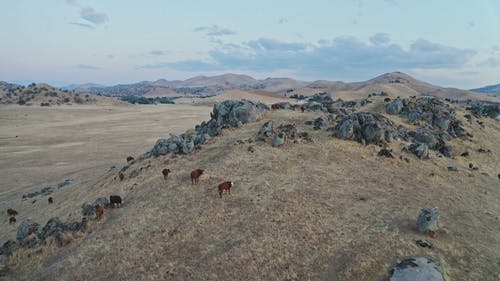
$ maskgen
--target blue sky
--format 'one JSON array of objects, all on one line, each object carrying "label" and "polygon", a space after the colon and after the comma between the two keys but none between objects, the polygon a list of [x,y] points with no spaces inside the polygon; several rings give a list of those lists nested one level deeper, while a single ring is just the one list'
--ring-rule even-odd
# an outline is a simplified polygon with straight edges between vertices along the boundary
[{"label": "blue sky", "polygon": [[289,77],[308,80],[324,79],[350,81],[366,80],[383,73],[399,70],[426,81],[441,85],[465,88],[500,83],[500,1],[361,0],[327,1],[228,1],[152,0],[136,1],[114,0],[5,0],[0,2],[0,8],[3,12],[0,18],[0,80],[15,82],[22,81],[48,82],[58,86],[74,83],[94,82],[108,85],[164,78],[170,80],[187,78],[198,75],[211,75],[232,72],[252,75],[257,78],[276,77]]}]

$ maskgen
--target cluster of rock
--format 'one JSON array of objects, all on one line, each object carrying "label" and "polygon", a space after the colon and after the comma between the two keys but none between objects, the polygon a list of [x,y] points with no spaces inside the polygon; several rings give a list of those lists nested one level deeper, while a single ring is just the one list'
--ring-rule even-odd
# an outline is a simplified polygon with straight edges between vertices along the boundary
[{"label": "cluster of rock", "polygon": [[211,114],[211,119],[205,123],[205,121],[195,127],[195,134],[190,134],[172,135],[167,139],[158,139],[152,150],[143,155],[145,158],[153,156],[165,155],[169,153],[180,154],[190,154],[194,149],[199,147],[211,138],[220,135],[222,129],[227,128],[238,127],[246,123],[255,121],[259,119],[269,110],[268,106],[262,103],[246,100],[229,100],[214,104],[213,112]]},{"label": "cluster of rock", "polygon": [[24,200],[38,196],[45,196],[50,194],[54,192],[58,189],[65,187],[74,183],[76,181],[73,179],[67,179],[62,182],[58,183],[56,187],[51,186],[45,187],[40,190],[22,195],[22,200]]},{"label": "cluster of rock", "polygon": [[255,140],[267,143],[270,139],[273,147],[278,147],[286,143],[291,141],[296,142],[299,138],[303,139],[307,141],[312,141],[307,132],[298,132],[296,125],[295,123],[287,124],[281,124],[274,129],[274,120],[269,120],[260,127]]},{"label": "cluster of rock", "polygon": [[384,145],[395,140],[410,142],[412,143],[405,149],[420,158],[429,158],[429,150],[435,150],[447,157],[452,157],[453,148],[445,142],[457,137],[472,136],[464,130],[460,121],[456,118],[454,110],[446,103],[436,98],[406,98],[402,99],[398,98],[386,104],[386,112],[391,115],[400,115],[409,122],[422,127],[412,130],[397,124],[390,119],[379,113],[363,112],[356,110],[366,104],[365,100],[354,102],[344,102],[340,100],[335,102],[328,102],[329,96],[325,95],[315,100],[324,102],[325,106],[329,106],[329,113],[307,122],[306,125],[312,125],[316,130],[328,128],[336,138],[353,140],[365,144],[373,144]]},{"label": "cluster of rock", "polygon": [[370,100],[366,99],[351,101],[343,101],[342,99],[338,99],[334,101],[328,94],[324,93],[321,93],[308,97],[302,105],[306,110],[311,111],[320,111],[332,113],[345,115],[353,112],[363,106],[371,102]]},{"label": "cluster of rock", "polygon": [[81,221],[71,222],[63,222],[56,218],[51,218],[43,227],[29,218],[25,220],[19,225],[16,236],[16,240],[9,240],[0,247],[0,278],[5,272],[8,258],[16,249],[25,247],[26,248],[34,248],[41,245],[46,244],[49,239],[54,239],[58,246],[62,247],[66,245],[71,241],[67,234],[69,232],[74,232],[82,231],[86,230],[88,218],[84,216]]}]

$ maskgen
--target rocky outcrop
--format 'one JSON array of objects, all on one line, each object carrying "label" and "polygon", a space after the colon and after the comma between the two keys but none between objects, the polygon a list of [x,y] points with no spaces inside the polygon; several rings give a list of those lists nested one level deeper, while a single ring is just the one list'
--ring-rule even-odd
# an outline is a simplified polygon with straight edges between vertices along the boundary
[{"label": "rocky outcrop", "polygon": [[382,115],[381,114],[365,112],[355,112],[343,117],[333,129],[333,136],[342,139],[348,139],[357,141],[364,144],[379,144],[388,142],[397,137],[397,130],[394,126],[393,122]]},{"label": "rocky outcrop", "polygon": [[185,134],[177,135],[171,134],[169,139],[158,139],[152,150],[143,155],[144,158],[155,156],[165,155],[169,153],[180,154],[190,154],[195,148],[199,147],[211,138],[220,135],[223,128],[239,127],[243,124],[259,120],[269,109],[267,105],[259,102],[244,100],[228,100],[214,104],[213,112],[211,114],[211,119],[196,126],[194,134]]},{"label": "rocky outcrop", "polygon": [[30,193],[29,193],[22,195],[22,199],[24,200],[38,196],[46,196],[54,192],[59,189],[63,188],[74,183],[76,181],[73,179],[67,179],[54,186],[56,187],[52,186],[45,187],[37,191]]}]

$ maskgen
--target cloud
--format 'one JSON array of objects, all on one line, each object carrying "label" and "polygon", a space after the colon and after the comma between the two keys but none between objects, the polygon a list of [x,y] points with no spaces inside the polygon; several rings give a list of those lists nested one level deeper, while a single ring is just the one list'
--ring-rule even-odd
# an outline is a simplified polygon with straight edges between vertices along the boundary
[{"label": "cloud", "polygon": [[166,51],[158,50],[153,50],[148,53],[149,55],[158,56],[163,56],[167,54],[167,52]]},{"label": "cloud", "polygon": [[284,24],[288,22],[288,19],[286,18],[281,18],[278,20],[278,24]]},{"label": "cloud", "polygon": [[232,35],[236,34],[236,32],[232,30],[226,28],[220,27],[217,25],[213,25],[211,26],[201,26],[194,29],[195,32],[204,32],[207,36],[216,37],[221,36]]},{"label": "cloud", "polygon": [[108,54],[106,57],[109,59],[113,59],[115,56],[111,54]]},{"label": "cloud", "polygon": [[76,68],[86,70],[99,70],[102,68],[100,67],[99,67],[91,65],[82,64],[78,64],[77,66],[76,64]]},{"label": "cloud", "polygon": [[91,7],[87,6],[89,7],[82,8],[80,12],[80,17],[96,25],[100,25],[105,23],[108,21],[108,17],[106,13],[98,12]]},{"label": "cloud", "polygon": [[66,3],[71,6],[78,6],[78,4],[77,0],[66,0]]},{"label": "cloud", "polygon": [[423,39],[418,39],[405,48],[397,44],[391,43],[388,34],[374,34],[368,43],[352,36],[345,36],[337,37],[331,40],[321,40],[316,43],[286,42],[274,39],[262,38],[238,44],[220,44],[208,52],[208,60],[189,60],[170,63],[165,63],[161,66],[183,71],[237,70],[269,72],[279,70],[291,70],[300,75],[310,75],[326,77],[350,76],[364,74],[368,75],[397,70],[404,70],[416,68],[422,69],[455,68],[462,66],[467,63],[476,52],[470,49],[461,49],[443,45]]},{"label": "cloud", "polygon": [[74,22],[70,22],[70,24],[85,28],[91,29],[95,29],[95,26],[87,24],[80,23]]},{"label": "cloud", "polygon": [[388,34],[384,33],[378,33],[370,37],[370,42],[374,44],[375,45],[384,45],[390,42],[390,38]]},{"label": "cloud", "polygon": [[492,57],[489,58],[484,60],[479,63],[478,66],[482,67],[486,67],[493,68],[500,67],[500,58]]}]

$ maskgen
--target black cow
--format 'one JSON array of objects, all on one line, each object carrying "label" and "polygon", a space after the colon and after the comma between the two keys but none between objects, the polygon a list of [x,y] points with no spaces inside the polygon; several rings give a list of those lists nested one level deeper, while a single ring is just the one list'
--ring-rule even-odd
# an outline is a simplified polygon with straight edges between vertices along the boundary
[{"label": "black cow", "polygon": [[122,199],[120,196],[115,195],[111,195],[110,198],[110,205],[113,207],[118,206],[116,207],[121,207]]}]

